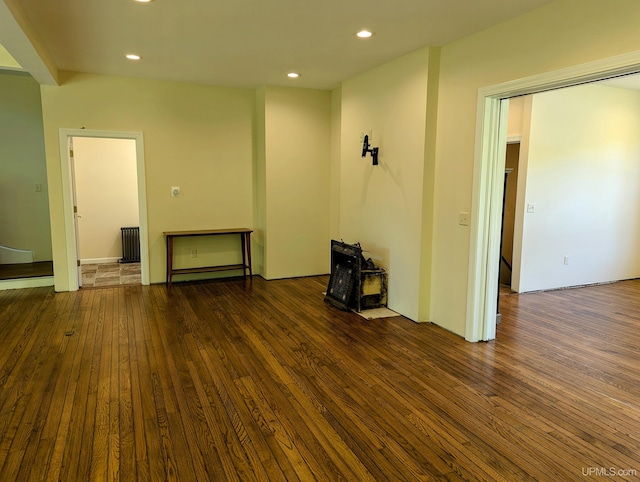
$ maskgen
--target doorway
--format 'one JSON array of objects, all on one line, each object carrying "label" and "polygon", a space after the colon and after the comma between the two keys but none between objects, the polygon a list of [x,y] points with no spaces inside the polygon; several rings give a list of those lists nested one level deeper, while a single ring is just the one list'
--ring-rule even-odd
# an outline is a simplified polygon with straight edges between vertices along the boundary
[{"label": "doorway", "polygon": [[485,341],[494,339],[496,332],[496,309],[499,274],[500,242],[502,219],[502,203],[504,186],[505,150],[507,142],[506,126],[507,122],[509,98],[591,82],[640,72],[640,53],[619,56],[479,89],[477,132],[482,133],[476,138],[472,218],[477,220],[471,231],[470,260],[468,275],[468,296],[465,338],[469,341]]},{"label": "doorway", "polygon": [[[124,254],[128,244],[129,231],[139,227],[139,215],[135,140],[115,138],[71,137],[73,154],[74,182],[77,211],[77,246],[80,262],[80,286],[84,288],[141,284],[140,267],[139,259],[132,259]],[[127,245],[123,246],[123,238],[127,239]]]},{"label": "doorway", "polygon": [[[82,230],[80,226],[86,219],[78,217],[83,215],[77,204],[76,199],[78,193],[74,185],[75,181],[74,154],[73,150],[68,148],[75,141],[85,145],[87,138],[93,138],[97,141],[120,140],[134,142],[133,150],[135,159],[136,191],[134,195],[137,199],[137,219],[139,226],[140,261],[139,268],[141,284],[149,285],[148,260],[148,239],[146,207],[146,189],[142,133],[130,132],[92,131],[81,129],[60,129],[59,133],[60,141],[61,159],[63,174],[63,196],[65,207],[65,229],[67,244],[67,272],[69,279],[69,291],[76,291],[82,284],[82,258],[86,261],[111,261],[118,260],[112,255],[103,256],[92,254],[85,249],[84,256],[80,239]],[[106,245],[112,245],[120,242],[120,232],[114,235],[112,231]],[[107,206],[102,215],[108,215],[109,207]],[[95,189],[96,186],[89,185],[82,188]],[[115,273],[109,273],[109,277],[114,278]],[[112,185],[118,182],[111,180]],[[125,276],[132,274],[124,272]]]},{"label": "doorway", "polygon": [[507,147],[505,169],[504,204],[503,213],[502,247],[500,257],[500,286],[510,289],[512,284],[513,246],[516,211],[516,203],[520,146],[520,141],[516,142],[508,142]]}]

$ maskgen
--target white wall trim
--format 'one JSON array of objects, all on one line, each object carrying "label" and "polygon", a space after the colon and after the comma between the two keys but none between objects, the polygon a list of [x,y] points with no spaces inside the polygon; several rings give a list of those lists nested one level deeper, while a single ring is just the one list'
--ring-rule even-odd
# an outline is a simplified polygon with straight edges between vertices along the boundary
[{"label": "white wall trim", "polygon": [[46,276],[44,277],[37,277],[20,279],[8,280],[0,280],[0,290],[20,289],[29,288],[52,286],[54,286],[54,276]]},{"label": "white wall trim", "polygon": [[110,263],[114,263],[118,262],[121,258],[117,257],[108,257],[106,258],[95,258],[81,259],[80,262],[81,265],[96,264]]},{"label": "white wall trim", "polygon": [[[508,101],[503,102],[499,99],[479,97],[478,115],[483,117],[476,121],[480,126],[476,134],[476,152],[475,159],[487,160],[481,163],[476,162],[474,168],[472,219],[477,221],[471,224],[471,242],[468,287],[467,320],[464,337],[469,341],[487,340],[495,338],[495,327],[497,308],[497,286],[499,275],[499,256],[502,204],[502,193],[504,186],[504,171],[506,152],[507,123],[500,120],[506,120],[508,113]],[[490,287],[493,279],[496,285],[492,293]]]},{"label": "white wall trim", "polygon": [[484,97],[507,98],[582,84],[640,72],[640,50],[625,54],[552,71],[484,87],[479,89],[479,94]]},{"label": "white wall trim", "polygon": [[67,141],[69,137],[86,137],[132,139],[136,141],[136,150],[139,216],[140,237],[141,279],[143,285],[149,285],[149,258],[146,187],[143,133],[139,132],[107,131],[95,130],[59,128],[59,142],[62,178],[62,189],[64,208],[64,219],[67,257],[68,291],[77,291],[79,286],[76,262],[78,258],[75,237],[75,227],[73,213],[72,187],[71,180],[71,170],[67,148]]},{"label": "white wall trim", "polygon": [[506,143],[505,121],[507,113],[500,106],[502,99],[582,84],[622,75],[640,72],[640,50],[629,53],[485,87],[479,89],[476,122],[476,137],[472,202],[472,220],[470,244],[465,338],[470,342],[495,339],[495,308],[495,301],[497,297],[499,271],[495,243],[499,238],[500,224],[496,224],[496,205],[502,202],[503,178],[497,174],[505,160],[500,156],[501,149]]}]

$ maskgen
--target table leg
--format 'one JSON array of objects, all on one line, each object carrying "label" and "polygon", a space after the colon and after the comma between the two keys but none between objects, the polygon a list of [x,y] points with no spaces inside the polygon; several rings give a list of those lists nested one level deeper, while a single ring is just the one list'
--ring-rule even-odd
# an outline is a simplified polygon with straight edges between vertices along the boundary
[{"label": "table leg", "polygon": [[242,255],[243,275],[246,279],[246,238],[245,240],[246,233],[240,233],[241,249]]},{"label": "table leg", "polygon": [[166,264],[166,280],[169,286],[171,286],[172,280],[172,274],[173,252],[173,236],[166,236],[166,252],[167,250],[166,257],[167,255]]},{"label": "table leg", "polygon": [[251,251],[251,242],[250,237],[251,233],[244,233],[245,239],[245,244],[247,255],[247,261],[249,270],[249,274],[252,279],[252,272]]}]

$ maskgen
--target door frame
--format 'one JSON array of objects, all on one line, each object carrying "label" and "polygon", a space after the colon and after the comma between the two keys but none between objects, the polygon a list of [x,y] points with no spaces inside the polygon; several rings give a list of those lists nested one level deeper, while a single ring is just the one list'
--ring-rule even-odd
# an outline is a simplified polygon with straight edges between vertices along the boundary
[{"label": "door frame", "polygon": [[471,219],[476,221],[471,223],[465,339],[472,342],[493,340],[496,335],[496,310],[499,273],[499,244],[502,210],[501,203],[504,184],[504,149],[507,141],[506,130],[509,98],[583,84],[623,75],[640,73],[640,50],[629,53],[511,81],[480,88],[478,94]]},{"label": "door frame", "polygon": [[67,261],[67,270],[69,282],[68,291],[78,291],[79,283],[77,266],[78,254],[76,240],[76,229],[74,220],[71,164],[67,148],[68,138],[77,137],[111,138],[116,139],[131,139],[135,141],[137,172],[138,205],[139,213],[140,243],[141,281],[143,285],[149,285],[149,255],[146,187],[144,151],[143,132],[106,131],[81,129],[59,128],[59,140],[62,177],[62,190],[64,209],[64,217]]}]

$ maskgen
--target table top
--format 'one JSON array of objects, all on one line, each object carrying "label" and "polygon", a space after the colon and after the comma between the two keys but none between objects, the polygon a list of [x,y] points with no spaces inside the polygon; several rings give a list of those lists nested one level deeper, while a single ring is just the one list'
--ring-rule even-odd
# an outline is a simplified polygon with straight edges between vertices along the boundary
[{"label": "table top", "polygon": [[235,228],[231,229],[219,229],[197,230],[171,231],[167,231],[162,234],[168,237],[187,236],[210,235],[237,234],[250,233],[254,231],[251,229],[243,228]]}]

